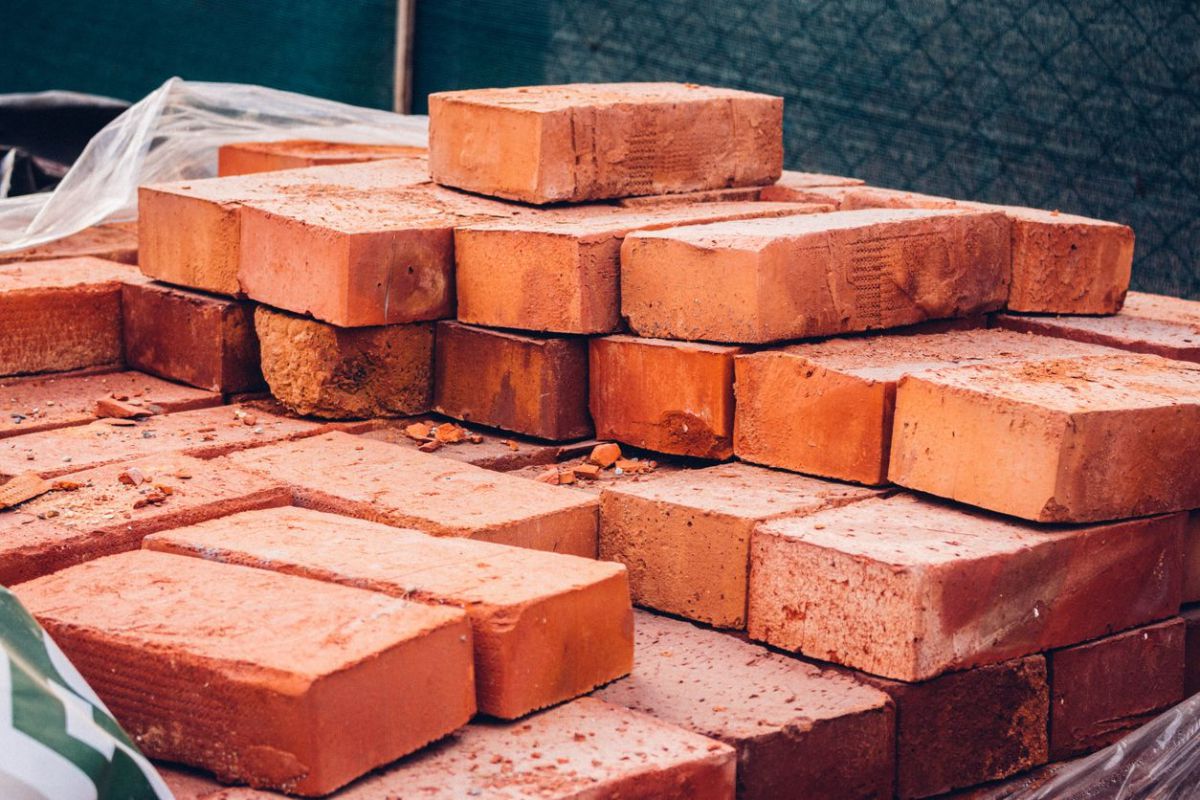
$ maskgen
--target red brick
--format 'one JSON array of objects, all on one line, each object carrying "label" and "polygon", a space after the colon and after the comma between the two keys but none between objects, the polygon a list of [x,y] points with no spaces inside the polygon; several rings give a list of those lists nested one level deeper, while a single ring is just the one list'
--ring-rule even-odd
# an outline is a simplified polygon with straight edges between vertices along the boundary
[{"label": "red brick", "polygon": [[801,204],[744,202],[740,203],[712,203],[629,210],[600,205],[548,210],[516,219],[489,221],[458,228],[455,232],[458,317],[461,321],[490,326],[567,333],[610,333],[620,326],[620,254],[623,239],[633,231],[669,228],[678,225],[811,213],[826,207]]},{"label": "red brick", "polygon": [[600,496],[600,558],[624,563],[628,568],[634,603],[719,627],[742,628],[745,622],[751,532],[758,522],[782,516],[801,515],[879,495],[876,491],[787,474],[741,464],[727,464],[704,469],[682,470],[649,482],[611,483]]},{"label": "red brick", "polygon": [[571,440],[591,436],[592,426],[588,410],[588,342],[581,338],[531,336],[444,321],[437,324],[434,363],[434,410],[453,418],[549,440]]},{"label": "red brick", "polygon": [[218,149],[218,175],[222,177],[300,168],[396,159],[411,160],[427,168],[425,156],[426,148],[418,146],[337,142],[304,139],[262,142],[240,142],[223,145]]},{"label": "red brick", "polygon": [[430,172],[437,182],[478,193],[538,204],[566,201],[580,201],[767,184],[780,177],[782,162],[782,98],[748,92],[673,83],[627,83],[545,86],[436,93],[430,96]]},{"label": "red brick", "polygon": [[281,508],[243,513],[157,534],[144,541],[149,549],[262,568],[378,591],[414,601],[463,607],[471,620],[475,650],[477,703],[481,712],[509,720],[580,695],[631,671],[633,658],[633,624],[625,569],[617,565],[564,555],[467,540],[431,537],[423,533],[305,509]]},{"label": "red brick", "polygon": [[129,266],[89,257],[15,263],[0,267],[0,318],[3,322],[3,334],[0,338],[0,377],[21,374],[65,371],[102,365],[120,364],[122,357],[120,296],[122,283],[143,280],[138,272]]},{"label": "red brick", "polygon": [[60,374],[16,379],[0,384],[0,438],[89,423],[97,418],[97,401],[106,398],[123,397],[127,403],[144,408],[151,413],[166,413],[204,408],[221,404],[222,398],[218,394],[170,383],[132,370]]},{"label": "red brick", "polygon": [[1200,399],[1200,366],[1148,356],[1084,356],[1070,360],[972,365],[905,376],[898,385],[888,478],[899,485],[1039,522],[1084,522],[1131,517],[1200,507]]},{"label": "red brick", "polygon": [[1035,317],[1004,314],[995,316],[995,324],[1000,327],[1104,345],[1129,351],[1200,363],[1200,302],[1138,292],[1129,292],[1120,313],[1114,316],[1079,316]]},{"label": "red brick", "polygon": [[1058,760],[1100,749],[1114,742],[1184,698],[1186,624],[1177,618],[1047,654],[1051,683],[1050,726],[1050,758]]},{"label": "red brick", "polygon": [[1183,514],[1082,527],[1033,526],[903,494],[763,523],[752,533],[748,621],[749,636],[776,646],[898,680],[920,681],[950,670],[988,664],[1078,642],[1170,616],[1179,608]]},{"label": "red brick", "polygon": [[633,233],[624,240],[621,259],[621,308],[632,330],[642,336],[741,343],[759,343],[895,327],[933,319],[969,316],[1001,307],[1008,292],[1009,270],[1008,221],[1000,214],[905,210],[853,211],[712,224]]},{"label": "red brick", "polygon": [[743,642],[734,637],[640,611],[635,616],[638,662],[633,675],[596,692],[596,697],[653,716],[731,745],[738,751],[738,797],[742,800],[771,800],[782,797],[809,798],[891,798],[895,765],[895,712],[887,695],[844,675]]},{"label": "red brick", "polygon": [[1047,762],[1048,678],[1046,660],[1040,655],[948,674],[922,683],[902,683],[855,672],[856,677],[890,695],[897,709],[897,797],[902,798],[921,798],[1010,776]]},{"label": "red brick", "polygon": [[180,289],[159,283],[124,286],[122,292],[124,344],[127,364],[140,370],[215,392],[230,393],[252,391],[263,386],[252,304]]},{"label": "red brick", "polygon": [[165,453],[173,453],[211,459],[235,450],[315,435],[331,430],[330,426],[278,416],[246,407],[225,406],[154,416],[128,424],[113,425],[106,421],[0,439],[0,479],[31,471],[48,478],[124,460]]},{"label": "red brick", "polygon": [[811,202],[811,190],[815,188],[844,187],[860,185],[864,182],[858,179],[831,175],[784,170],[779,178],[774,184],[762,188],[758,199],[765,201],[800,202]]},{"label": "red brick", "polygon": [[735,358],[735,393],[737,398],[733,449],[740,459],[764,465],[872,485],[886,484],[897,382],[904,376],[925,370],[971,364],[1037,360],[1117,352],[1091,345],[995,330],[966,330],[944,333],[880,336],[834,339],[742,355]]},{"label": "red brick", "polygon": [[597,500],[570,489],[549,486],[384,443],[335,432],[309,440],[232,454],[230,462],[271,476],[294,487],[298,505],[344,514],[396,526],[414,528],[438,536],[456,536],[594,558],[596,554]]},{"label": "red brick", "polygon": [[138,244],[136,223],[122,222],[95,225],[58,240],[13,251],[0,252],[0,264],[28,261],[36,261],[87,256],[133,265],[137,263]]},{"label": "red brick", "polygon": [[1180,615],[1185,623],[1185,676],[1184,697],[1191,697],[1200,691],[1200,606],[1192,606],[1181,610]]},{"label": "red brick", "polygon": [[[69,491],[55,491],[25,503],[15,511],[0,514],[0,585],[13,585],[82,562],[139,547],[144,536],[157,531],[252,509],[288,505],[291,500],[290,490],[267,477],[173,453],[134,459],[71,474],[69,480],[80,487]],[[139,475],[145,482],[135,485],[120,480],[122,475]],[[147,496],[162,495],[161,502],[148,503]]]},{"label": "red brick", "polygon": [[734,409],[733,384],[733,356],[742,351],[735,347],[637,338],[629,335],[591,339],[589,364],[590,406],[598,438],[609,439],[658,452],[720,460],[731,457]]},{"label": "red brick", "polygon": [[475,710],[469,623],[461,610],[417,604],[362,590],[238,566],[143,551],[93,561],[20,586],[18,597],[59,645],[147,756],[205,768],[222,779],[309,796],[323,795],[464,725]]}]

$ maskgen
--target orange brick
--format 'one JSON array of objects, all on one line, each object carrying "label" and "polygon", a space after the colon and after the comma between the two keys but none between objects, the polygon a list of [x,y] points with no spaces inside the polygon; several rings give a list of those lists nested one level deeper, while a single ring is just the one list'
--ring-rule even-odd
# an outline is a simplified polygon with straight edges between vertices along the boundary
[{"label": "orange brick", "polygon": [[259,340],[263,373],[274,397],[290,409],[300,414],[336,419],[415,414],[429,411],[432,399],[433,325],[426,323],[346,329],[272,310],[260,305],[255,312],[255,326]]},{"label": "orange brick", "polygon": [[96,225],[54,241],[14,251],[0,252],[0,264],[28,261],[37,261],[88,256],[133,265],[137,263],[138,244],[136,223],[122,222]]},{"label": "orange brick", "polygon": [[1195,468],[1200,451],[1200,366],[1148,356],[1122,354],[1113,356],[1085,356],[1069,360],[973,365],[906,376],[898,385],[888,479],[900,485],[1026,519],[1044,522],[1083,522],[1117,519],[1200,507],[1200,472]]},{"label": "orange brick", "polygon": [[698,203],[723,202],[758,201],[764,187],[750,186],[657,195],[626,197],[615,200],[615,205],[625,208],[636,209],[654,208]]},{"label": "orange brick", "polygon": [[444,321],[437,324],[434,363],[434,410],[453,418],[550,440],[583,439],[593,433],[588,408],[588,368],[587,341],[581,338],[527,336]]},{"label": "orange brick", "polygon": [[741,349],[733,347],[637,338],[629,336],[611,336],[590,340],[590,405],[598,438],[613,439],[630,445],[664,453],[722,460],[731,457],[734,407],[733,390],[733,358]]},{"label": "orange brick", "polygon": [[218,149],[218,175],[222,177],[300,168],[396,159],[408,159],[427,167],[425,156],[426,148],[418,146],[337,142],[316,140],[284,140],[264,142],[240,142],[223,145]]},{"label": "orange brick", "polygon": [[455,536],[594,558],[596,554],[597,500],[574,490],[546,485],[384,443],[335,432],[301,442],[232,454],[231,463],[271,476],[292,486],[300,506],[335,512],[396,526],[415,528],[437,536]]},{"label": "orange brick", "polygon": [[286,505],[292,500],[290,490],[266,477],[185,456],[164,454],[85,470],[71,475],[67,480],[79,488],[55,491],[23,504],[14,512],[0,513],[0,584],[13,585],[75,564],[139,547],[144,536],[153,532],[252,509]]},{"label": "orange brick", "polygon": [[102,558],[22,585],[17,594],[96,691],[143,752],[152,757],[205,768],[221,779],[308,796],[323,795],[466,724],[475,709],[469,622],[461,610],[417,604],[371,592],[248,568],[144,551]]},{"label": "orange brick", "polygon": [[612,484],[602,492],[600,509],[600,558],[624,563],[628,568],[634,603],[719,627],[740,628],[745,625],[751,530],[759,522],[781,516],[801,515],[875,496],[877,491],[786,474],[739,463],[694,470],[683,470],[649,482]]},{"label": "orange brick", "polygon": [[672,83],[627,83],[623,84],[580,84],[436,93],[430,96],[430,172],[437,182],[478,193],[538,204],[660,194],[772,183],[780,176],[782,164],[782,98],[742,91]]},{"label": "orange brick", "polygon": [[140,370],[215,392],[230,393],[252,391],[263,386],[251,304],[189,291],[154,282],[124,286],[122,295],[124,348],[128,364]]},{"label": "orange brick", "polygon": [[380,189],[414,185],[428,180],[427,174],[408,160],[396,160],[187,181],[139,187],[139,266],[146,275],[166,282],[220,294],[236,295],[241,292],[238,274],[241,263],[241,206],[249,201],[272,199],[289,196],[311,197],[314,193],[350,195]]},{"label": "orange brick", "polygon": [[1200,363],[1200,302],[1138,292],[1129,292],[1119,314],[1112,316],[1076,316],[1038,317],[1003,314],[995,316],[995,324],[1003,328],[1105,345],[1129,351]]},{"label": "orange brick", "polygon": [[118,372],[106,371],[91,373],[69,373],[16,379],[0,384],[0,439],[35,432],[90,423],[97,418],[97,402],[105,398],[124,398],[123,402],[144,409],[149,413],[166,413],[199,409],[222,404],[221,395],[171,383],[138,372],[126,371]]},{"label": "orange brick", "polygon": [[740,343],[759,343],[893,327],[934,319],[969,316],[1001,307],[1007,294],[1009,262],[1008,222],[1001,214],[899,209],[854,211],[711,224],[633,233],[624,240],[621,259],[621,307],[633,331],[644,336]]},{"label": "orange brick", "polygon": [[618,565],[563,555],[469,540],[432,537],[419,532],[304,509],[282,508],[239,514],[157,534],[144,541],[149,549],[268,569],[367,589],[420,602],[463,607],[471,620],[475,650],[477,702],[481,712],[508,720],[583,694],[631,671],[633,658],[632,615],[625,569]]},{"label": "orange brick", "polygon": [[995,330],[965,330],[943,333],[831,339],[738,356],[735,360],[735,393],[737,399],[733,449],[740,459],[758,464],[871,485],[886,484],[897,382],[904,376],[925,370],[972,364],[1039,360],[1118,352],[1097,346]]},{"label": "orange brick", "polygon": [[623,210],[606,206],[588,206],[548,210],[513,219],[489,221],[457,228],[454,235],[459,320],[475,324],[566,333],[609,333],[620,326],[620,256],[622,240],[632,231],[661,229],[679,225],[811,213],[828,207],[791,203],[742,203],[711,203]]},{"label": "orange brick", "polygon": [[813,657],[903,681],[925,680],[947,671],[992,663],[1074,643],[1175,614],[1179,605],[1184,514],[1081,527],[1038,527],[906,495],[854,503],[800,517],[781,518],[761,524],[752,535],[748,624],[750,637]]},{"label": "orange brick", "polygon": [[100,365],[119,364],[122,359],[120,295],[122,283],[143,280],[136,270],[126,265],[89,257],[14,263],[0,268],[0,377],[27,373],[59,372]]},{"label": "orange brick", "polygon": [[792,202],[812,202],[812,189],[855,186],[864,183],[858,179],[831,175],[784,170],[776,182],[761,189],[758,200],[767,201]]}]

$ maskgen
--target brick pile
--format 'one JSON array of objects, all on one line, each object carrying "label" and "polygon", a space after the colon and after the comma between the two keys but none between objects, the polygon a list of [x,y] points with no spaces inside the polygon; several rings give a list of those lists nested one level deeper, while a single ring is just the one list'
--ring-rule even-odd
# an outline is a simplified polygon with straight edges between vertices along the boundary
[{"label": "brick pile", "polygon": [[746,92],[679,84],[610,84],[449,92],[431,97],[430,149],[303,141],[232,144],[221,149],[219,178],[141,187],[136,268],[102,251],[112,232],[98,231],[0,267],[0,574],[49,631],[184,800],[266,800],[283,794],[373,800],[390,797],[923,798],[1042,779],[1200,689],[1200,303],[1129,292],[1134,234],[1119,223],[868,186],[853,178],[782,170],[781,100]]}]

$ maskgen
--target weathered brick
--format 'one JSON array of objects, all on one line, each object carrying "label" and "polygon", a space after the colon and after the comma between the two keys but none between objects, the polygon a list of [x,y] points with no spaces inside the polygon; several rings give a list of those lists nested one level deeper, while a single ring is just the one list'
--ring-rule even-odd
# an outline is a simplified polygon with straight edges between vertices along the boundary
[{"label": "weathered brick", "polygon": [[944,333],[841,338],[736,356],[734,451],[740,459],[769,466],[872,485],[886,484],[897,382],[904,376],[925,370],[969,364],[1026,361],[1117,352],[1097,346],[995,330],[964,330]]},{"label": "weathered brick", "polygon": [[478,193],[538,204],[660,194],[772,183],[782,170],[782,98],[742,91],[672,83],[626,83],[527,87],[436,93],[430,96],[430,172],[437,182]]},{"label": "weathered brick", "polygon": [[262,371],[274,397],[297,413],[325,418],[342,419],[415,414],[427,412],[432,402],[433,325],[426,323],[358,328],[341,328],[259,306],[255,312],[255,327],[260,346]]},{"label": "weathered brick", "polygon": [[475,709],[469,622],[461,610],[413,603],[372,592],[243,567],[138,550],[94,561],[21,585],[17,595],[84,676],[146,755],[205,768],[222,779],[309,796],[323,795],[466,724]]},{"label": "weathered brick", "polygon": [[721,460],[731,457],[734,410],[733,381],[733,357],[742,350],[736,347],[640,338],[620,335],[590,339],[589,369],[590,407],[598,439],[610,438],[637,447],[664,453]]},{"label": "weathered brick", "polygon": [[13,585],[79,563],[123,551],[137,549],[145,535],[176,526],[187,525],[246,510],[287,505],[291,500],[290,490],[272,479],[239,469],[174,454],[165,454],[121,462],[73,473],[68,480],[79,488],[55,491],[25,503],[12,512],[0,512],[0,585]]},{"label": "weathered brick", "polygon": [[901,326],[933,319],[969,316],[1001,307],[1008,292],[1009,258],[1008,222],[1002,214],[900,209],[838,212],[710,224],[632,233],[623,242],[621,260],[621,309],[633,331],[644,336],[740,343],[760,343]]},{"label": "weathered brick", "polygon": [[143,280],[137,270],[126,265],[89,257],[80,257],[47,261],[21,262],[0,266],[0,377],[21,374],[65,371],[102,365],[119,364],[122,359],[120,289],[123,283]]},{"label": "weathered brick", "polygon": [[817,188],[858,186],[864,182],[858,179],[831,175],[784,170],[776,182],[761,189],[758,200],[767,201],[798,202],[811,202],[810,190]]},{"label": "weathered brick", "polygon": [[234,464],[269,475],[294,487],[298,505],[344,514],[396,526],[415,528],[437,536],[456,536],[594,558],[596,554],[597,500],[567,488],[554,487],[465,464],[459,464],[428,454],[339,432],[294,443],[233,454],[230,459]]},{"label": "weathered brick", "polygon": [[434,410],[453,418],[549,440],[581,439],[593,433],[588,408],[588,342],[581,338],[531,336],[444,321],[437,324],[434,363]]},{"label": "weathered brick", "polygon": [[159,282],[124,286],[122,293],[124,346],[127,364],[140,370],[215,392],[230,393],[253,391],[264,385],[259,360],[259,345],[254,329],[252,304],[180,289]]},{"label": "weathered brick", "polygon": [[704,469],[682,470],[652,481],[610,483],[601,495],[599,552],[602,559],[622,562],[628,567],[633,600],[637,604],[720,627],[739,628],[745,625],[751,531],[758,522],[786,515],[801,515],[879,495],[875,490],[833,483],[740,464],[727,464]]},{"label": "weathered brick", "polygon": [[547,210],[514,219],[488,221],[458,228],[454,235],[459,320],[475,324],[566,333],[610,333],[620,326],[620,254],[623,239],[633,231],[667,228],[679,225],[812,213],[828,207],[792,203],[722,202],[636,209],[624,209],[596,205]]},{"label": "weathered brick", "polygon": [[223,145],[218,149],[218,175],[222,177],[300,168],[396,159],[408,159],[427,167],[426,148],[420,146],[354,143],[302,139],[262,142],[240,142]]},{"label": "weathered brick", "polygon": [[477,703],[481,712],[508,720],[577,696],[630,672],[633,660],[633,624],[625,569],[618,565],[564,555],[461,539],[431,537],[423,533],[300,508],[282,508],[238,514],[156,534],[144,540],[148,549],[268,569],[353,586],[421,602],[462,607],[471,619],[475,651]]},{"label": "weathered brick", "polygon": [[1051,680],[1050,727],[1050,758],[1058,760],[1100,749],[1110,744],[1184,698],[1186,624],[1176,617],[1170,620],[1048,653],[1047,658]]},{"label": "weathered brick", "polygon": [[1200,366],[1148,356],[1124,355],[1084,356],[1068,360],[972,365],[905,376],[898,385],[888,478],[896,484],[1026,519],[1044,522],[1084,522],[1131,517],[1200,507],[1200,471],[1194,468],[1200,456]]},{"label": "weathered brick", "polygon": [[738,797],[742,800],[770,800],[791,797],[819,800],[838,798],[891,798],[895,765],[895,714],[888,696],[842,673],[825,669],[743,642],[732,636],[644,612],[634,614],[638,662],[632,675],[595,693],[598,698],[645,713],[731,745],[738,751]]},{"label": "weathered brick", "polygon": [[12,251],[0,252],[0,264],[28,261],[37,261],[88,256],[133,265],[137,263],[138,244],[136,222],[104,223],[89,227],[69,236],[43,244]]},{"label": "weathered brick", "polygon": [[907,495],[862,501],[800,517],[781,518],[759,525],[751,536],[748,629],[750,637],[806,655],[904,681],[924,680],[949,670],[988,664],[1078,642],[1170,616],[1178,611],[1182,565],[1181,540],[1186,515],[1145,518],[1103,525],[1062,527],[1034,526]]}]

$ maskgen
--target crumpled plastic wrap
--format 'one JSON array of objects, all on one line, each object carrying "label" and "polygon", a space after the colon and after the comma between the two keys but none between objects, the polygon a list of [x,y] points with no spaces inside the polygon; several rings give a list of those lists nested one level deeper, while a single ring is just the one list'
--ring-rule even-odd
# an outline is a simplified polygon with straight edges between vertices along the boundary
[{"label": "crumpled plastic wrap", "polygon": [[251,85],[184,81],[174,77],[113,120],[94,137],[53,192],[0,199],[0,253],[26,248],[63,238],[98,223],[136,220],[137,186],[144,184],[215,176],[217,147],[230,142],[307,138],[369,144],[427,145],[428,118],[402,115]]}]

